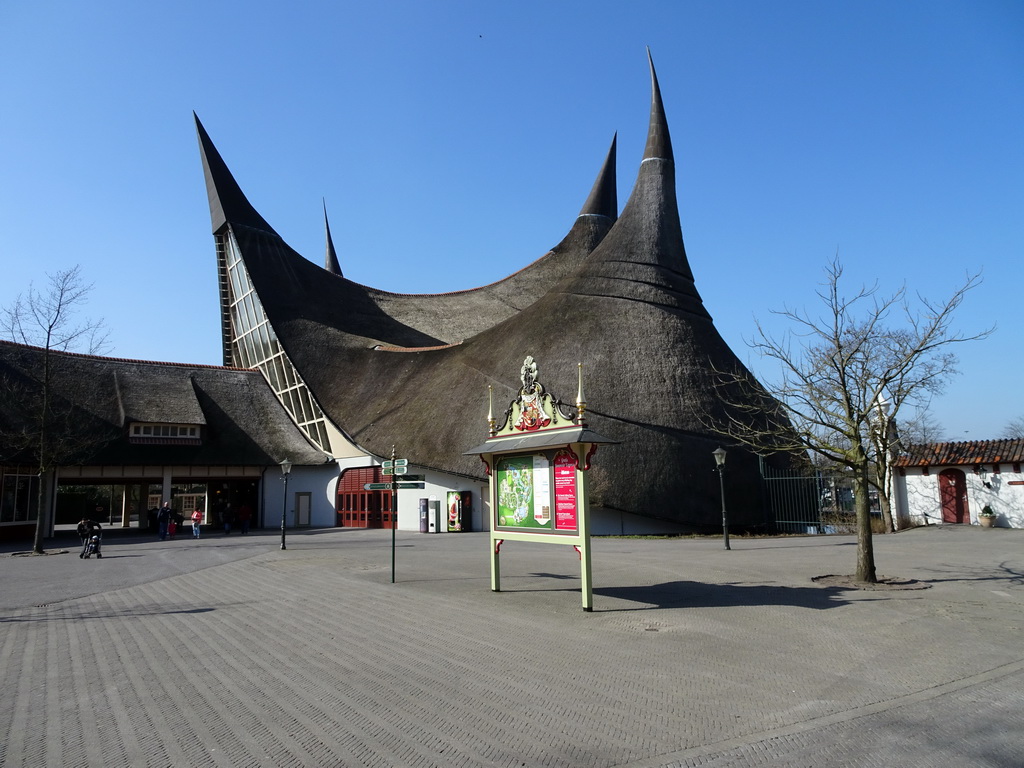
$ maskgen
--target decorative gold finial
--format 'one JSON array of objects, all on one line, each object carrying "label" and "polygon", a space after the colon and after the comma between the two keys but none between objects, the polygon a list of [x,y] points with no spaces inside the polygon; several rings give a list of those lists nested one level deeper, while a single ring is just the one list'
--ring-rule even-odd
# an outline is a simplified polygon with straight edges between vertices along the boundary
[{"label": "decorative gold finial", "polygon": [[489,436],[493,437],[496,433],[496,421],[493,414],[493,386],[488,384],[489,397],[488,424],[489,432]]},{"label": "decorative gold finial", "polygon": [[576,400],[577,416],[577,426],[585,426],[584,416],[586,408],[586,403],[583,392],[582,385],[582,373],[583,365],[581,361],[578,365],[578,391]]}]

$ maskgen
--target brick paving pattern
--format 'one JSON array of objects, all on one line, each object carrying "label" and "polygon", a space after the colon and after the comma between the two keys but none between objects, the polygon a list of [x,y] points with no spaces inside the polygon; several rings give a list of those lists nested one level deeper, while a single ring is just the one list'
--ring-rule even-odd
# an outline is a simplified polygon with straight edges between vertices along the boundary
[{"label": "brick paving pattern", "polygon": [[11,766],[582,766],[663,768],[691,766],[899,766],[928,768],[1024,765],[1024,531],[932,527],[874,539],[879,574],[919,580],[928,590],[860,591],[817,585],[813,576],[851,572],[856,552],[852,536],[734,539],[728,553],[717,539],[594,539],[594,613],[580,609],[578,561],[571,548],[508,542],[502,549],[502,593],[490,592],[486,534],[397,534],[397,583],[391,584],[391,532],[346,530],[294,532],[284,553],[273,533],[168,541],[107,537],[103,560],[81,561],[71,539],[64,554],[35,557],[0,556],[0,765]]}]

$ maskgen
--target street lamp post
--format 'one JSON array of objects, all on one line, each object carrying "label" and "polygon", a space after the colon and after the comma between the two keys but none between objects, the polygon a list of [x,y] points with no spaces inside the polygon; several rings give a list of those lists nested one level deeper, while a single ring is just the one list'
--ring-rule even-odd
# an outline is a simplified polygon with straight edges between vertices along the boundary
[{"label": "street lamp post", "polygon": [[719,446],[713,453],[720,481],[720,491],[722,507],[722,518],[724,549],[730,550],[728,523],[725,501],[723,472],[726,459],[726,451]]},{"label": "street lamp post", "polygon": [[280,463],[283,480],[283,496],[282,509],[281,532],[281,550],[286,550],[286,517],[288,497],[287,493],[289,476],[292,468],[292,464],[287,458]]}]

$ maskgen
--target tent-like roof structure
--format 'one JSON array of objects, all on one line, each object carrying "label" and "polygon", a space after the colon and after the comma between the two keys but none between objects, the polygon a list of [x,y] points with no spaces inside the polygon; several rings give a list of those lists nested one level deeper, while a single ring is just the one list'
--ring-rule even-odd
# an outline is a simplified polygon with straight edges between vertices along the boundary
[{"label": "tent-like roof structure", "polygon": [[[589,197],[566,237],[551,251],[505,280],[477,289],[441,295],[395,295],[360,285],[313,264],[292,250],[247,201],[197,118],[197,125],[215,236],[232,237],[275,335],[326,415],[358,446],[375,456],[387,456],[393,445],[416,465],[482,479],[484,470],[476,458],[462,454],[487,436],[487,386],[494,385],[495,401],[509,402],[517,395],[516,373],[527,354],[536,359],[550,388],[574,392],[578,361],[584,364],[591,427],[621,444],[603,449],[592,468],[592,503],[611,509],[698,526],[717,523],[721,502],[712,453],[722,440],[707,424],[724,418],[724,404],[717,388],[716,372],[745,370],[720,336],[698,292],[685,250],[677,205],[673,150],[657,78],[651,61],[652,98],[649,134],[633,191],[620,216],[616,214],[614,141]],[[737,448],[729,453],[729,495],[736,523],[762,522],[758,457]],[[232,354],[231,339],[225,338],[226,355]]]}]

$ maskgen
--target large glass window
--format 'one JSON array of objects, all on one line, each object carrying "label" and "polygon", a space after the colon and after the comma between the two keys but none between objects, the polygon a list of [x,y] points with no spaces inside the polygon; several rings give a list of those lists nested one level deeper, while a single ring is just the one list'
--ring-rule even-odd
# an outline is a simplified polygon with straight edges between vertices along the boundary
[{"label": "large glass window", "polygon": [[38,475],[25,475],[7,474],[2,476],[2,491],[0,491],[0,523],[22,523],[36,520],[38,509]]},{"label": "large glass window", "polygon": [[330,450],[324,416],[305,384],[284,353],[254,291],[233,235],[229,233],[226,237],[226,260],[229,277],[229,297],[232,332],[234,336],[231,346],[235,358],[232,364],[246,368],[258,368],[295,422],[313,441],[326,451]]}]

